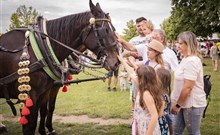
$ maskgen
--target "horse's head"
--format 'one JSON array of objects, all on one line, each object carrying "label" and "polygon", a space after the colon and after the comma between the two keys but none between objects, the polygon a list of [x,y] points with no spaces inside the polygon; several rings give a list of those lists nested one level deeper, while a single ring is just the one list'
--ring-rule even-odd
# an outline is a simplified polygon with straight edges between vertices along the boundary
[{"label": "horse's head", "polygon": [[117,43],[115,39],[114,33],[115,29],[112,24],[109,16],[107,15],[109,14],[104,13],[100,7],[100,6],[97,2],[96,6],[93,4],[91,0],[90,1],[90,8],[92,15],[90,19],[89,20],[90,25],[89,23],[88,29],[85,30],[87,31],[83,33],[82,38],[83,42],[86,46],[89,49],[96,54],[97,58],[97,59],[102,60],[102,61],[104,64],[104,68],[106,68],[108,70],[116,70],[118,67],[119,63],[117,57],[118,52]]}]

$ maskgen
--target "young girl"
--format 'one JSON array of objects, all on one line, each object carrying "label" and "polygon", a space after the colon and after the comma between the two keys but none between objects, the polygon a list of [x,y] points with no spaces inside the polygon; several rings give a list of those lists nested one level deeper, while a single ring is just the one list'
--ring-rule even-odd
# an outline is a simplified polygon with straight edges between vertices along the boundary
[{"label": "young girl", "polygon": [[138,87],[138,91],[135,102],[134,114],[134,118],[137,123],[137,127],[138,135],[161,135],[160,129],[158,121],[158,113],[162,105],[161,94],[158,83],[155,70],[152,67],[148,66],[141,66],[137,68],[136,72],[134,71],[132,67],[129,66],[121,56],[118,56],[119,59],[124,66],[127,71],[129,75],[134,81],[137,85]]},{"label": "young girl", "polygon": [[156,74],[157,72],[158,79],[160,83],[160,88],[162,91],[162,95],[163,99],[162,106],[160,112],[161,116],[162,115],[159,119],[159,123],[161,131],[161,135],[169,135],[169,131],[171,131],[173,130],[169,128],[172,128],[172,122],[171,125],[169,125],[168,120],[169,120],[169,116],[168,116],[170,113],[171,106],[170,97],[171,89],[170,91],[171,86],[170,88],[171,82],[171,76],[170,71],[169,71],[164,68],[159,68],[158,70],[157,68]]},{"label": "young girl", "polygon": [[127,89],[127,82],[128,74],[124,67],[122,66],[121,65],[121,70],[119,74],[120,80],[120,87],[121,91],[126,91]]},{"label": "young girl", "polygon": [[[146,65],[148,65],[154,68],[155,70],[155,71],[159,68],[164,67],[164,62],[162,57],[162,53],[164,49],[164,48],[163,44],[156,40],[152,40],[147,46],[148,48],[147,52],[148,60],[143,63]],[[133,62],[133,61],[129,59],[129,62],[130,60],[132,66],[136,69],[139,68],[137,67],[141,65],[139,64],[137,64]]]}]

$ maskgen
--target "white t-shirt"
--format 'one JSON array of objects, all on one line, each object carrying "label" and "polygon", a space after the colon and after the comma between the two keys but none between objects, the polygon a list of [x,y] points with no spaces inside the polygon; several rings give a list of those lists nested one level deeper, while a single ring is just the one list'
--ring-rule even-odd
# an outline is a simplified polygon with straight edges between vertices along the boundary
[{"label": "white t-shirt", "polygon": [[137,51],[138,56],[140,56],[144,59],[142,61],[144,62],[148,60],[147,53],[147,49],[149,49],[145,46],[152,40],[151,34],[148,34],[150,35],[146,35],[145,37],[136,36],[138,37],[134,37],[128,42],[130,43],[135,46],[135,47]]},{"label": "white t-shirt", "polygon": [[176,55],[172,49],[171,51],[171,49],[167,47],[163,50],[162,57],[164,61],[164,65],[167,70],[171,71],[175,71],[178,65],[178,60]]},{"label": "white t-shirt", "polygon": [[131,39],[130,39],[129,43],[130,43],[135,46],[141,44],[149,43],[151,40],[151,35],[148,35],[144,37],[138,36],[134,37]]},{"label": "white t-shirt", "polygon": [[182,108],[199,107],[205,107],[206,105],[206,95],[204,91],[203,71],[203,69],[201,59],[196,56],[189,56],[187,57],[182,59],[181,63],[178,66],[174,72],[174,85],[173,90],[171,94],[171,101],[176,104],[178,100],[182,90],[184,83],[184,79],[191,80],[195,81],[195,84],[192,89],[184,104],[181,106]]}]

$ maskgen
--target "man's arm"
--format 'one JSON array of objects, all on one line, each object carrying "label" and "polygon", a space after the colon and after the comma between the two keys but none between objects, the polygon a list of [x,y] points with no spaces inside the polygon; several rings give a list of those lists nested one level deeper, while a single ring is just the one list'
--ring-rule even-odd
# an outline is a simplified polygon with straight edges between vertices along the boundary
[{"label": "man's arm", "polygon": [[130,43],[126,41],[117,34],[115,32],[115,34],[117,41],[123,45],[125,49],[129,50],[130,51],[137,51],[135,47]]}]

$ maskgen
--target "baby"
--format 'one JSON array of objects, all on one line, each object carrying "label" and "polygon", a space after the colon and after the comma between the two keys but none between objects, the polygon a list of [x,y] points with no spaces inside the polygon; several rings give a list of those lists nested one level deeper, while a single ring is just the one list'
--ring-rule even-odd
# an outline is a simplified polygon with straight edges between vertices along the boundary
[{"label": "baby", "polygon": [[120,79],[120,88],[122,92],[123,90],[126,91],[127,89],[127,80],[128,74],[124,67],[122,65],[121,70],[119,75]]}]

